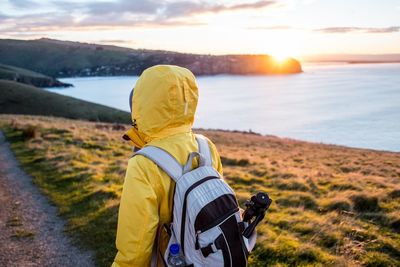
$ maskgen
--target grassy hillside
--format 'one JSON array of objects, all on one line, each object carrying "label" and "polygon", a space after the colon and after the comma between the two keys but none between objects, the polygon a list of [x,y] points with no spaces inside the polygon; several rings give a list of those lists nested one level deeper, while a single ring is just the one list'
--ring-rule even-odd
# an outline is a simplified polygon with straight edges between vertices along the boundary
[{"label": "grassy hillside", "polygon": [[26,68],[54,77],[89,76],[132,75],[140,75],[144,69],[157,64],[173,64],[188,68],[197,75],[208,75],[225,73],[230,74],[288,74],[302,72],[301,65],[296,59],[289,59],[281,63],[277,62],[271,57],[267,55],[231,55],[219,56],[187,54],[167,51],[131,49],[112,46],[43,39],[26,41],[20,40],[0,39],[0,63]]},{"label": "grassy hillside", "polygon": [[26,69],[14,67],[9,65],[0,64],[0,79],[14,81],[22,83],[39,87],[67,87],[72,85],[66,84],[59,81],[51,77],[35,72]]},{"label": "grassy hillside", "polygon": [[[400,266],[400,154],[311,143],[254,134],[198,130],[216,143],[223,160],[225,177],[228,183],[234,188],[241,204],[252,194],[261,190],[268,192],[274,201],[264,223],[259,228],[258,244],[251,258],[250,266]],[[126,165],[131,153],[129,145],[120,139],[123,129],[110,124],[41,117],[0,115],[0,124],[25,170],[33,176],[35,182],[59,208],[60,214],[68,220],[68,231],[81,245],[95,250],[98,266],[109,266],[115,254],[114,243],[118,206]]]},{"label": "grassy hillside", "polygon": [[53,116],[94,121],[121,123],[130,123],[130,116],[128,112],[122,111],[112,108],[65,96],[50,92],[31,86],[11,81],[0,80],[0,113],[15,114],[27,114]]}]

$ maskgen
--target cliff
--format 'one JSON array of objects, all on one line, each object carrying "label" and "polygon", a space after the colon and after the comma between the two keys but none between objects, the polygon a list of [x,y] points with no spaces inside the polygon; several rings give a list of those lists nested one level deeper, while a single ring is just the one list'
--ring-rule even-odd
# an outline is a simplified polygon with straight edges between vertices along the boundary
[{"label": "cliff", "polygon": [[290,58],[283,62],[278,62],[268,55],[224,55],[220,56],[179,53],[167,51],[155,50],[132,49],[106,45],[102,45],[44,39],[26,41],[20,40],[1,39],[0,44],[0,63],[6,64],[29,69],[53,77],[95,76],[140,75],[144,69],[157,64],[172,64],[182,66],[187,68],[197,75],[236,74],[242,75],[251,74],[290,74],[302,72],[301,63],[295,59]]}]

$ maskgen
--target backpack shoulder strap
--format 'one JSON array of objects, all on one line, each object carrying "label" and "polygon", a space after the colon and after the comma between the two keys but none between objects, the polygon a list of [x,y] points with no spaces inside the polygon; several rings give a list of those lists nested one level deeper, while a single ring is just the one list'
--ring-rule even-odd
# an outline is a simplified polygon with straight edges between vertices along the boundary
[{"label": "backpack shoulder strap", "polygon": [[199,134],[195,134],[196,138],[199,148],[199,153],[204,157],[206,166],[212,166],[212,158],[210,148],[207,140],[204,136]]},{"label": "backpack shoulder strap", "polygon": [[136,152],[133,156],[137,155],[141,155],[151,160],[159,167],[165,172],[175,181],[176,181],[182,176],[183,172],[183,166],[169,153],[163,149],[153,146],[145,146],[145,147]]}]

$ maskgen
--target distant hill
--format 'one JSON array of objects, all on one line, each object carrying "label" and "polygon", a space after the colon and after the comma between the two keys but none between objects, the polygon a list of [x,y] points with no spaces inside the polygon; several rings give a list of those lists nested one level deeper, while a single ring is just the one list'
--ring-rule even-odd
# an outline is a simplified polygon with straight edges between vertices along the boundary
[{"label": "distant hill", "polygon": [[14,67],[9,65],[0,64],[0,79],[14,81],[22,83],[39,87],[67,87],[72,85],[70,84],[63,83],[54,78],[35,72],[26,69]]},{"label": "distant hill", "polygon": [[272,56],[264,55],[225,55],[221,56],[190,54],[156,50],[131,49],[113,46],[92,44],[46,39],[42,39],[26,41],[22,40],[0,39],[0,63],[26,68],[53,77],[92,76],[129,75],[140,75],[144,69],[157,64],[173,64],[189,68],[195,75],[234,74],[289,74],[302,72],[300,61],[291,58],[279,63]]},{"label": "distant hill", "polygon": [[123,111],[97,104],[50,92],[31,86],[11,81],[0,80],[0,114],[17,114],[40,115],[52,116],[76,119],[81,119],[91,121],[95,121],[119,123],[130,123],[130,116],[128,112]]}]

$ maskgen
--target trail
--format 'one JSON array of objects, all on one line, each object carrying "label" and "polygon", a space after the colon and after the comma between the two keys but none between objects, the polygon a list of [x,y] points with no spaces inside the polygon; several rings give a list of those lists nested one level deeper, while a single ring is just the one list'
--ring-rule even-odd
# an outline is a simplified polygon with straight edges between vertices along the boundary
[{"label": "trail", "polygon": [[20,167],[1,131],[0,132],[0,266],[16,266],[20,267],[37,266],[46,266],[79,267],[94,266],[92,252],[84,251],[73,245],[71,240],[64,232],[65,223],[61,218],[57,216],[57,209],[49,203],[47,199],[32,182],[32,178],[23,171]]}]

